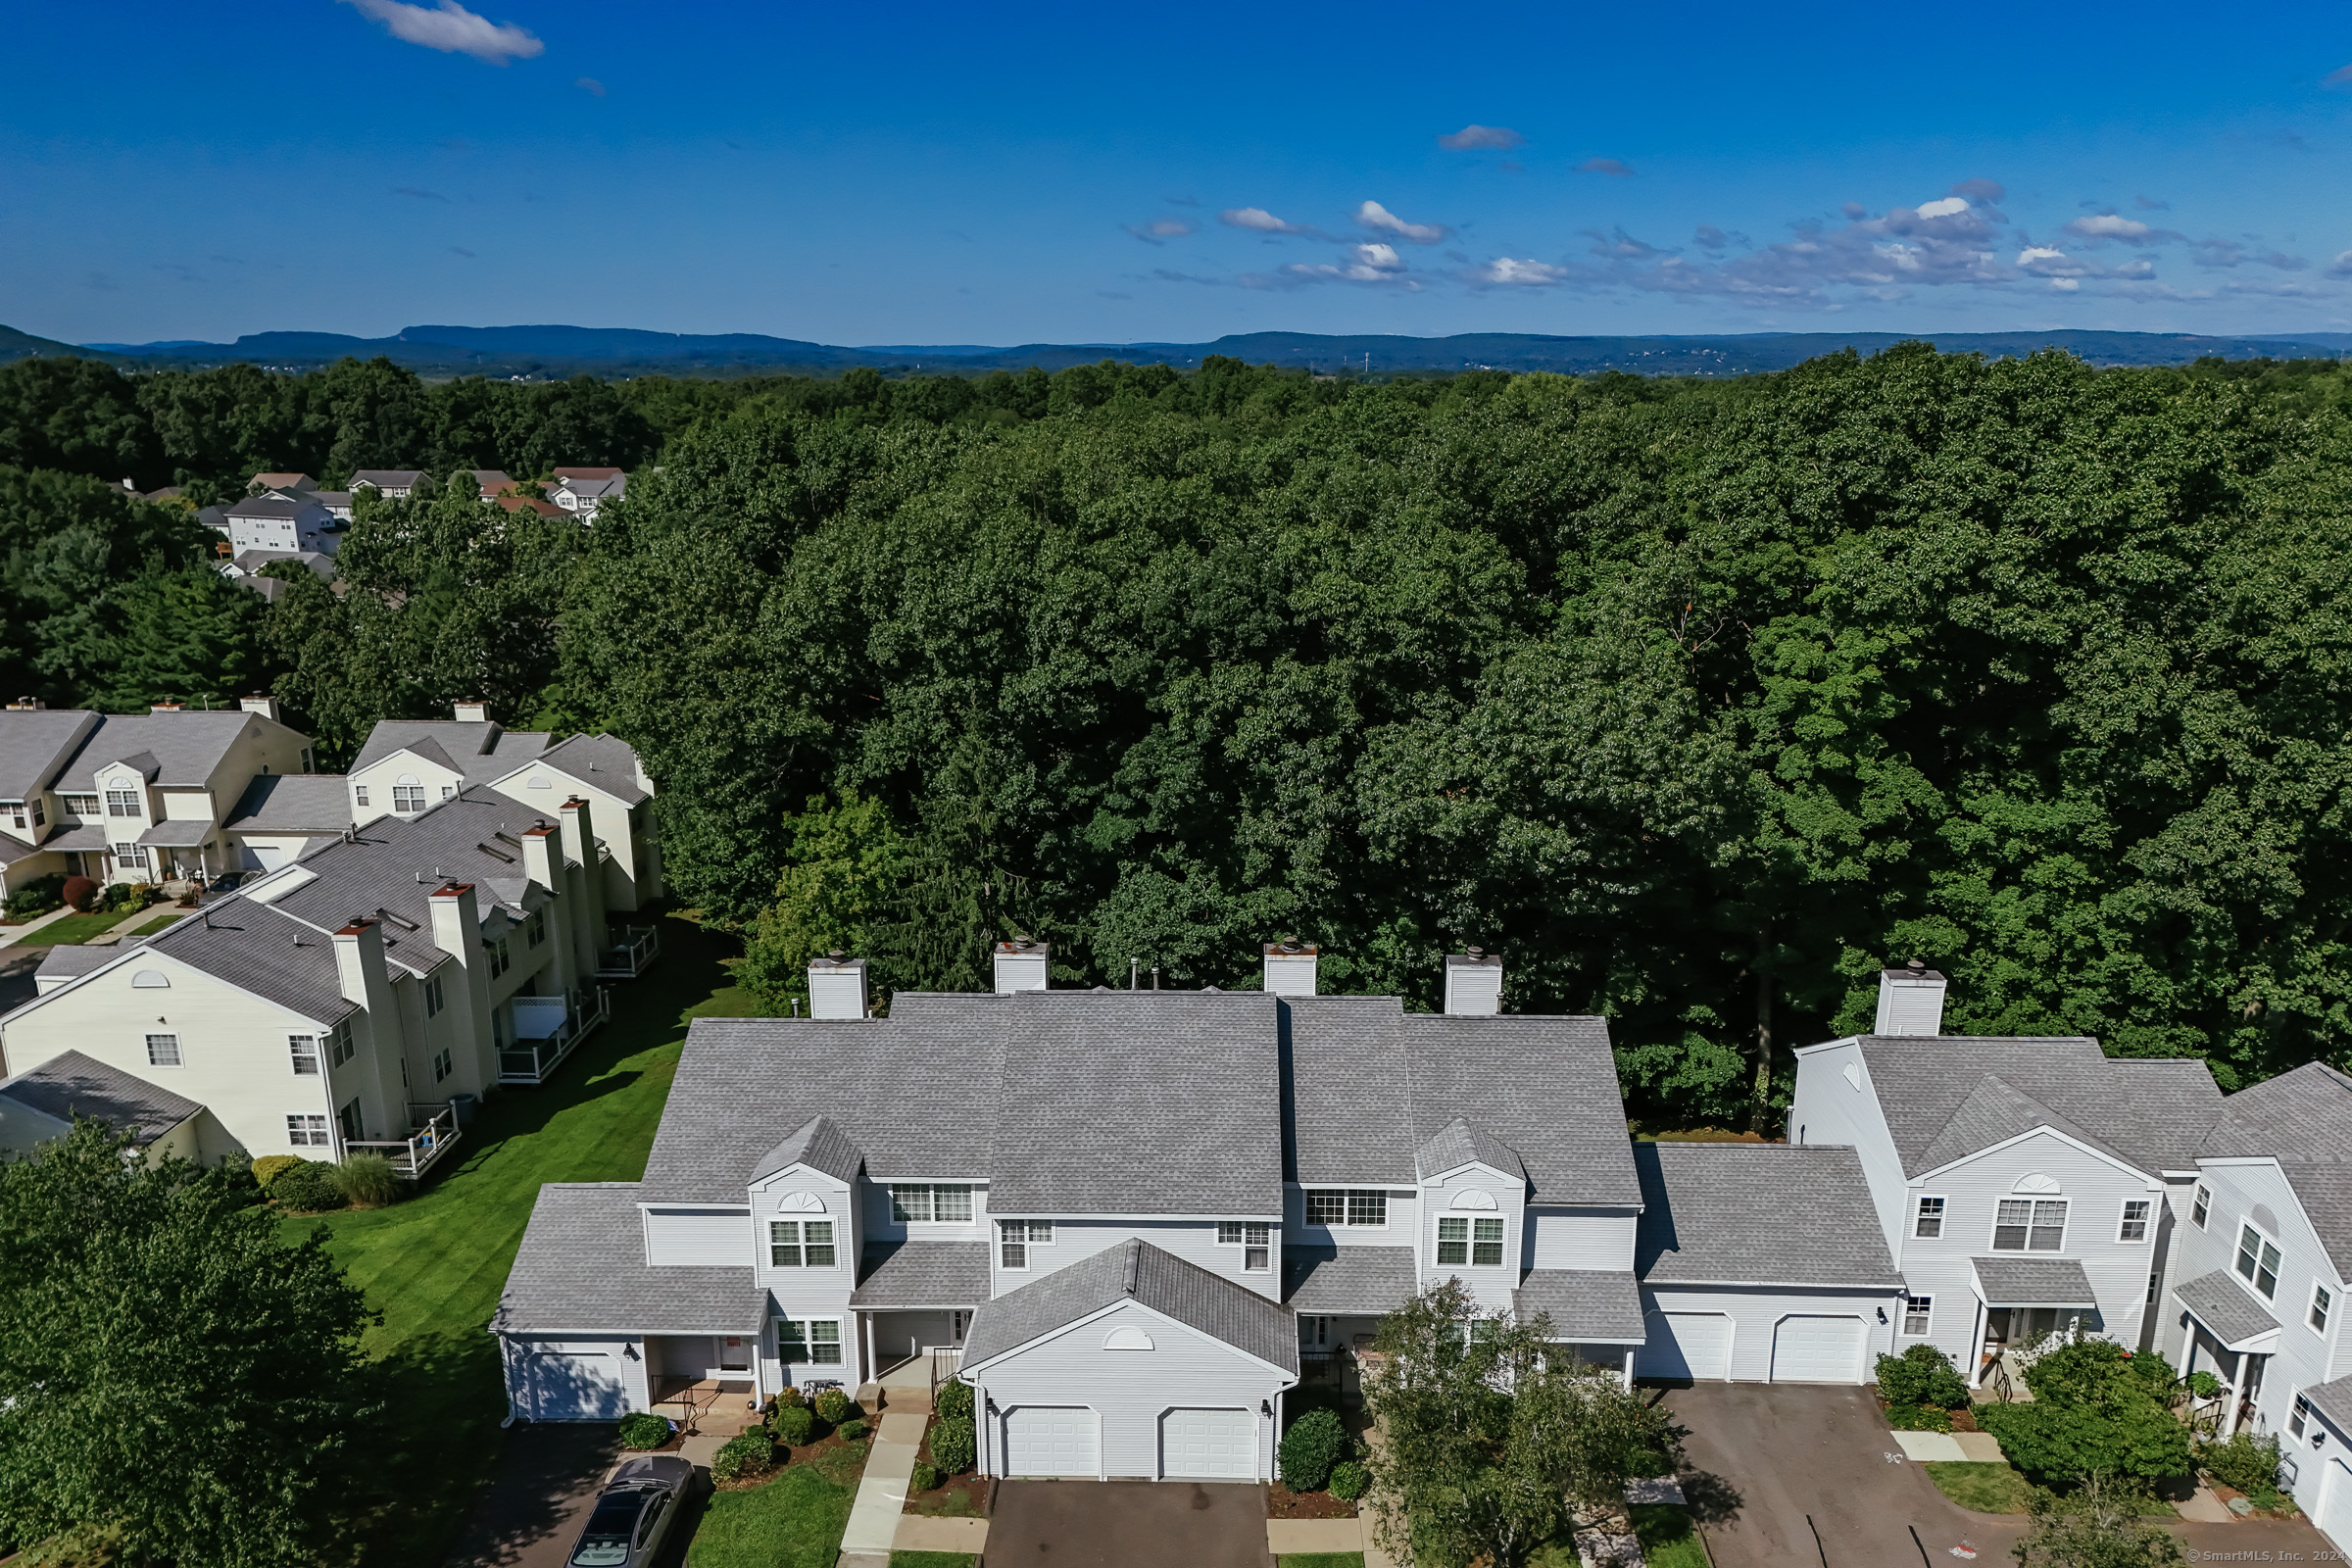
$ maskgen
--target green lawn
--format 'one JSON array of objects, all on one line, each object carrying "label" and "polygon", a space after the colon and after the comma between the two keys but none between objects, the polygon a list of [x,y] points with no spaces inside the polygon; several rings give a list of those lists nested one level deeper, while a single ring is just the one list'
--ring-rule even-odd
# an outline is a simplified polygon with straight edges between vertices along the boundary
[{"label": "green lawn", "polygon": [[1686,1507],[1672,1504],[1636,1504],[1629,1509],[1648,1568],[1711,1568],[1710,1558]]},{"label": "green lawn", "polygon": [[104,934],[128,917],[129,911],[117,910],[110,912],[97,912],[67,915],[33,933],[23,945],[28,947],[85,944],[90,938]]},{"label": "green lawn", "polygon": [[[972,1568],[979,1560],[975,1555],[952,1552],[918,1551],[894,1551],[890,1558],[890,1568]],[[1283,1564],[1292,1563],[1295,1559],[1283,1558]],[[1360,1566],[1360,1554],[1354,1561]]]},{"label": "green lawn", "polygon": [[[612,986],[613,1013],[544,1088],[504,1091],[486,1102],[451,1159],[413,1200],[386,1208],[285,1221],[289,1239],[321,1225],[330,1233],[329,1250],[385,1319],[364,1342],[379,1370],[386,1408],[355,1498],[367,1565],[437,1563],[499,1455],[506,1407],[497,1349],[485,1330],[541,1185],[548,1181],[639,1180],[691,1016],[740,1016],[754,1010],[718,962],[734,946],[682,919],[662,920],[663,956],[643,979]],[[746,1494],[721,1494],[710,1512],[713,1520],[734,1511]]]},{"label": "green lawn", "polygon": [[137,926],[126,934],[131,937],[147,936],[162,930],[185,917],[190,911],[175,909]]},{"label": "green lawn", "polygon": [[2032,1489],[2020,1472],[2006,1462],[1931,1462],[1922,1465],[1934,1485],[1951,1500],[1972,1511],[1999,1514],[2025,1514]]},{"label": "green lawn", "polygon": [[[1365,1558],[1363,1552],[1335,1552],[1331,1553],[1298,1553],[1281,1555],[1278,1559],[1278,1568],[1364,1568]],[[898,1555],[894,1554],[892,1568],[899,1568]]]},{"label": "green lawn", "polygon": [[686,1555],[687,1568],[834,1568],[857,1487],[829,1479],[816,1466],[793,1465],[760,1488],[711,1495]]}]

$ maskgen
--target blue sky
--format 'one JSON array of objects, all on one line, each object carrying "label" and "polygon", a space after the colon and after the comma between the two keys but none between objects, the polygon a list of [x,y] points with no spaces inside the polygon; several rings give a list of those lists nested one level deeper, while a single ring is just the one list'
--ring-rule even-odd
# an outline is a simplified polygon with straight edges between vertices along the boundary
[{"label": "blue sky", "polygon": [[408,324],[549,322],[775,334],[843,343],[1198,340],[1250,330],[1611,333],[1845,329],[1949,331],[2068,326],[2227,332],[2352,328],[2352,11],[2145,4],[1927,7],[1590,6],[856,6],[436,0],[246,0],[228,7],[126,1],[18,10],[7,24],[12,89],[0,98],[0,322],[74,342],[214,338],[281,327],[381,334]]}]

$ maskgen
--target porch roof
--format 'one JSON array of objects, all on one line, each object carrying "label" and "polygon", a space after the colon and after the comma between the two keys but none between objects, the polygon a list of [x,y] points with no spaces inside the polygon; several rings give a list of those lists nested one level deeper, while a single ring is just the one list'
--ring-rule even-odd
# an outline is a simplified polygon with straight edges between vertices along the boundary
[{"label": "porch roof", "polygon": [[2352,1377],[2346,1377],[2300,1390],[2302,1396],[2321,1416],[2337,1431],[2339,1438],[2352,1437]]},{"label": "porch roof", "polygon": [[1646,1336],[1639,1289],[1632,1271],[1536,1269],[1529,1272],[1513,1296],[1518,1317],[1524,1322],[1540,1311],[1549,1315],[1557,1343],[1642,1344]]},{"label": "porch roof", "polygon": [[153,824],[140,834],[137,844],[151,847],[191,848],[201,846],[213,830],[215,825],[208,819],[184,818],[167,818]]},{"label": "porch roof", "polygon": [[2190,1314],[2230,1350],[2263,1349],[2259,1342],[2279,1332],[2279,1324],[2242,1288],[2227,1269],[2217,1269],[2176,1287],[2173,1293]]},{"label": "porch roof", "polygon": [[1417,1277],[1414,1250],[1408,1247],[1350,1247],[1343,1248],[1286,1248],[1284,1253],[1284,1303],[1296,1311],[1316,1314],[1377,1315],[1400,1307],[1415,1292]]},{"label": "porch roof", "polygon": [[2038,1307],[2096,1308],[2099,1303],[2081,1262],[2073,1258],[2011,1255],[1972,1257],[1979,1294],[1989,1307]]},{"label": "porch roof", "polygon": [[903,1308],[976,1307],[990,1297],[987,1242],[905,1242],[869,1248],[861,1254],[860,1281],[849,1300],[855,1308]]}]

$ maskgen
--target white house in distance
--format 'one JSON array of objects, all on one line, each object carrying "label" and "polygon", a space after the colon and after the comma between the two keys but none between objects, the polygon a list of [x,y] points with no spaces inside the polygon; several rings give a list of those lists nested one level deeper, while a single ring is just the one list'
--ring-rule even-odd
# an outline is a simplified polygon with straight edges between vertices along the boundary
[{"label": "white house in distance", "polygon": [[2053,1331],[2078,1329],[2146,1349],[2154,1343],[2160,1302],[2174,1274],[2174,1234],[2197,1180],[2199,1148],[2222,1111],[2221,1094],[2203,1060],[2111,1058],[2090,1038],[1989,1038],[1939,1036],[1943,976],[1916,967],[1885,972],[1876,1033],[1802,1049],[1788,1132],[1791,1144],[1848,1146],[1856,1152],[1887,1248],[1908,1289],[1895,1345],[1934,1343],[1976,1381],[2007,1374],[2002,1351]]},{"label": "white house in distance", "polygon": [[660,848],[652,808],[655,788],[632,748],[609,734],[574,736],[556,744],[548,732],[509,730],[489,717],[485,704],[457,703],[450,720],[382,720],[372,729],[349,775],[351,820],[364,824],[389,814],[412,815],[472,784],[480,784],[542,812],[552,800],[578,793],[595,807],[609,908],[631,912],[662,894]]},{"label": "white house in distance", "polygon": [[[886,1019],[866,1016],[863,964],[827,962],[812,978],[813,1019],[697,1021],[642,1182],[545,1187],[497,1315],[515,1410],[542,1419],[601,1419],[721,1379],[756,1393],[825,1376],[855,1383],[927,1348],[950,1348],[978,1393],[985,1468],[1001,1475],[1267,1478],[1282,1400],[1301,1378],[1335,1374],[1379,1319],[1422,1286],[1453,1276],[1494,1310],[1548,1314],[1560,1342],[1625,1371],[1642,1329],[1632,1256],[1641,1197],[1600,1018],[1406,1014],[1396,999],[1315,997],[1312,949],[1268,950],[1269,992],[1050,992],[1036,944],[1003,944],[996,995],[898,995]],[[944,1059],[957,1061],[970,1094],[922,1093]]]},{"label": "white house in distance", "polygon": [[193,1141],[202,1159],[288,1152],[329,1160],[370,1147],[421,1174],[457,1136],[451,1099],[544,1081],[607,1011],[599,980],[612,972],[591,806],[573,795],[542,817],[488,790],[469,789],[413,818],[391,817],[340,834],[149,938],[118,949],[57,948],[39,970],[37,997],[0,1019],[0,1071],[21,1075],[73,1054],[201,1106]]},{"label": "white house in distance", "polygon": [[237,710],[196,710],[162,703],[144,714],[115,715],[19,703],[0,712],[0,896],[48,874],[83,875],[101,883],[209,878],[238,867],[239,856],[222,824],[253,779],[266,774],[302,772],[312,759],[309,739],[278,720],[275,699],[254,696]]},{"label": "white house in distance", "polygon": [[273,492],[236,502],[225,510],[221,524],[234,556],[257,550],[289,556],[303,552],[331,557],[339,547],[345,523],[317,499],[307,494],[289,495]]},{"label": "white house in distance", "polygon": [[558,467],[553,470],[556,482],[549,491],[549,497],[559,508],[592,521],[600,506],[607,500],[617,499],[625,494],[626,476],[618,467]]}]

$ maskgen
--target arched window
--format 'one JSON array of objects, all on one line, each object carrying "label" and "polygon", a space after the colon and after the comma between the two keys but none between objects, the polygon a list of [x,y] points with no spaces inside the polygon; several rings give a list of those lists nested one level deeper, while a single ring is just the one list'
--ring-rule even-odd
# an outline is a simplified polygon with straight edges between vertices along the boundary
[{"label": "arched window", "polygon": [[421,782],[416,775],[403,773],[397,779],[394,786],[394,809],[396,813],[407,814],[421,811],[425,805],[425,793]]}]

